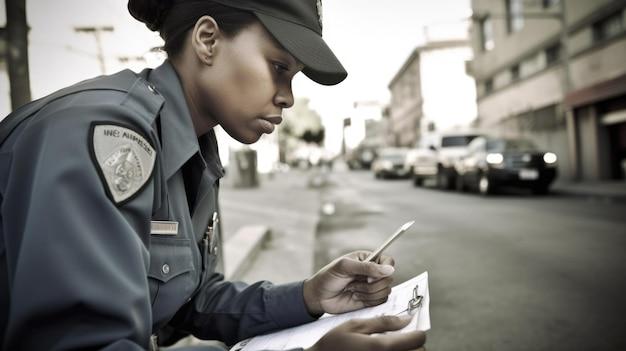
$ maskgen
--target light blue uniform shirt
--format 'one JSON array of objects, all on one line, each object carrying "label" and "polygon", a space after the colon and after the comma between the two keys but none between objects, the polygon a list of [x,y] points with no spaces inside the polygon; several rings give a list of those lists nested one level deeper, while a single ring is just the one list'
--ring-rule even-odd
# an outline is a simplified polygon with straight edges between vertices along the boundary
[{"label": "light blue uniform shirt", "polygon": [[[214,231],[209,244],[202,244],[213,213],[218,211],[217,198],[219,178],[223,176],[214,132],[196,138],[178,76],[167,60],[161,67],[136,74],[128,70],[77,84],[20,108],[0,124],[0,134],[11,131],[0,146],[0,345],[7,350],[100,348],[110,350],[147,349],[152,336],[165,330],[192,334],[200,338],[221,340],[228,344],[256,335],[312,321],[303,301],[302,282],[277,286],[267,282],[251,284],[224,281],[223,276],[215,272],[218,232]],[[98,126],[116,128],[136,136],[128,139],[130,153],[123,154],[124,146],[99,145],[110,139],[96,135]],[[178,222],[176,235],[151,234],[151,221]],[[133,195],[122,201],[113,195],[117,189]],[[118,150],[111,156],[101,158],[102,150]],[[126,155],[127,168],[120,167],[120,154]],[[155,155],[153,167],[147,160],[151,149]],[[137,190],[123,181],[137,179]]]}]

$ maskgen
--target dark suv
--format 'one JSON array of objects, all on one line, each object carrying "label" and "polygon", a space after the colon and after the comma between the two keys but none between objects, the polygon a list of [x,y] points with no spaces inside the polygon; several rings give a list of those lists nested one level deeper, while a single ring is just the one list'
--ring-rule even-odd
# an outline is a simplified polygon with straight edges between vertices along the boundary
[{"label": "dark suv", "polygon": [[553,153],[540,150],[529,140],[516,138],[477,137],[468,146],[468,154],[456,162],[455,167],[457,173],[456,186],[457,190],[463,191],[469,188],[473,188],[485,195],[495,192],[499,186],[517,186],[531,189],[535,194],[546,194],[557,175],[557,156]]}]

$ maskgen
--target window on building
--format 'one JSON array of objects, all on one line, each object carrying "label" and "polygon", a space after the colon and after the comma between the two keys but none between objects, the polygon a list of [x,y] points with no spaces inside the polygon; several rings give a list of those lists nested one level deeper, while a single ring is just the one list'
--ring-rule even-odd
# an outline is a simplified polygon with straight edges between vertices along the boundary
[{"label": "window on building", "polygon": [[523,0],[506,0],[507,27],[508,33],[513,33],[518,31],[522,29],[524,25],[524,21],[523,12],[524,8],[523,4]]},{"label": "window on building", "polygon": [[490,17],[486,17],[480,21],[481,41],[481,47],[483,51],[489,51],[495,48],[495,44],[493,34],[493,25],[492,21]]},{"label": "window on building", "polygon": [[546,63],[548,66],[557,62],[561,57],[561,45],[558,43],[548,47],[545,51]]},{"label": "window on building", "polygon": [[542,0],[542,6],[544,9],[548,9],[554,7],[560,3],[560,0]]},{"label": "window on building", "polygon": [[540,71],[546,67],[546,63],[544,57],[544,52],[538,52],[531,56],[526,57],[519,63],[520,69],[520,77],[527,77],[532,75]]},{"label": "window on building", "polygon": [[520,68],[519,64],[515,64],[517,65],[512,66],[510,70],[511,74],[511,80],[514,81],[518,80],[520,77]]},{"label": "window on building", "polygon": [[484,88],[485,94],[488,94],[492,92],[493,90],[493,79],[487,79],[484,84]]},{"label": "window on building", "polygon": [[608,17],[593,24],[593,34],[594,42],[599,42],[613,37],[620,34],[624,31],[624,25],[623,21],[622,12],[620,11]]}]

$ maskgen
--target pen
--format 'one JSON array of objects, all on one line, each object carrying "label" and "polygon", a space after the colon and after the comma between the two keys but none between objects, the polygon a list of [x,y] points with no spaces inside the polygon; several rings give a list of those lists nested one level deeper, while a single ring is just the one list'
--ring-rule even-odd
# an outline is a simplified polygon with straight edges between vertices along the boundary
[{"label": "pen", "polygon": [[370,262],[375,261],[382,252],[394,241],[403,233],[410,227],[415,223],[415,221],[411,221],[404,224],[393,234],[378,248],[368,256],[365,260],[365,262]]}]

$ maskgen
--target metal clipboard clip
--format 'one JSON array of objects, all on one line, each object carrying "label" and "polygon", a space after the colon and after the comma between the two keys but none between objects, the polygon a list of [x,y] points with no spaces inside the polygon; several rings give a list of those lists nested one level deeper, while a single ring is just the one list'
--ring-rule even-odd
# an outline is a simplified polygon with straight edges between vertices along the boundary
[{"label": "metal clipboard clip", "polygon": [[416,285],[413,289],[413,293],[412,298],[408,301],[408,305],[406,309],[396,314],[396,315],[400,315],[401,314],[406,313],[412,316],[416,314],[419,310],[421,308],[424,297],[418,293],[418,285]]}]

